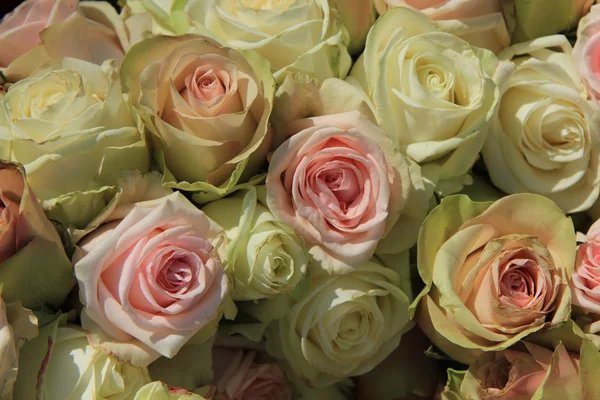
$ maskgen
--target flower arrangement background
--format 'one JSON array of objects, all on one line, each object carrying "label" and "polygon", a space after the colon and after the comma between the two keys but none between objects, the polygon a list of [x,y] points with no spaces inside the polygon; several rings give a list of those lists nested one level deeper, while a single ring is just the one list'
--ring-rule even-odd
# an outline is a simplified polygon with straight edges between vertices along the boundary
[{"label": "flower arrangement background", "polygon": [[591,0],[563,0],[551,6],[540,0],[127,0],[118,1],[28,0],[7,6],[0,32],[0,399],[215,400],[600,399],[600,5]]}]

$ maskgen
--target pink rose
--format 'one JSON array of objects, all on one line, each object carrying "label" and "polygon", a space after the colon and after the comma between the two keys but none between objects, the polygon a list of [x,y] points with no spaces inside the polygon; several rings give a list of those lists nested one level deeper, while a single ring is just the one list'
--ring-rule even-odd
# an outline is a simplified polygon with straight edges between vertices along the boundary
[{"label": "pink rose", "polygon": [[274,363],[259,362],[261,355],[254,351],[248,352],[223,348],[214,348],[213,353],[213,365],[216,383],[210,389],[210,393],[207,398],[211,400],[292,400],[292,391],[288,381],[279,366]]},{"label": "pink rose", "polygon": [[[318,259],[338,260],[344,263],[356,264],[369,260],[374,253],[380,241],[392,230],[403,210],[410,192],[414,190],[411,179],[409,162],[398,153],[379,128],[357,112],[303,119],[290,123],[290,130],[298,132],[280,146],[273,154],[267,178],[267,200],[269,208],[277,218],[289,224],[308,243],[311,253]],[[394,238],[396,245],[403,240],[398,236]]]},{"label": "pink rose", "polygon": [[597,220],[590,228],[586,236],[586,241],[579,246],[577,253],[575,268],[572,278],[571,284],[573,299],[573,303],[579,306],[586,312],[600,314],[600,220]]},{"label": "pink rose", "polygon": [[220,316],[220,306],[228,291],[228,281],[215,247],[222,240],[223,231],[179,193],[174,193],[161,199],[137,203],[125,218],[107,223],[83,239],[80,243],[83,256],[75,263],[75,273],[79,282],[80,298],[85,307],[82,313],[82,324],[84,329],[100,327],[104,334],[118,342],[130,342],[143,348],[152,355],[151,349],[167,357],[172,357],[195,333]]},{"label": "pink rose", "polygon": [[23,244],[18,242],[17,238],[19,214],[19,204],[21,195],[23,191],[23,179],[18,170],[4,167],[0,165],[0,194],[0,264],[4,261],[15,254]]},{"label": "pink rose", "polygon": [[591,8],[590,13],[580,21],[578,32],[578,37],[573,50],[573,61],[583,81],[596,101],[600,101],[600,5],[596,5]]},{"label": "pink rose", "polygon": [[78,0],[27,0],[20,5],[12,12],[6,15],[0,24],[0,47],[2,50],[0,53],[0,67],[6,67],[14,60],[28,51],[40,43],[40,32],[51,25],[66,19],[70,15],[74,12],[77,6]]}]

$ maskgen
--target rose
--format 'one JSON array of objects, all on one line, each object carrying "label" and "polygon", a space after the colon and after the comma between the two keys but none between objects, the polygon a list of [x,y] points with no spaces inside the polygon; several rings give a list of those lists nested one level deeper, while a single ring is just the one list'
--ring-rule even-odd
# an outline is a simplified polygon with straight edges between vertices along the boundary
[{"label": "rose", "polygon": [[149,129],[157,149],[155,160],[165,173],[165,181],[168,186],[194,191],[202,191],[215,198],[231,192],[235,184],[257,172],[265,160],[271,139],[271,133],[268,124],[273,94],[273,82],[266,61],[252,52],[241,53],[221,46],[201,36],[188,35],[177,37],[158,37],[138,43],[129,51],[122,64],[121,73],[124,89]]},{"label": "rose", "polygon": [[[221,304],[228,292],[228,282],[217,251],[224,232],[177,192],[166,197],[150,201],[137,203],[125,218],[106,223],[80,242],[82,253],[76,257],[75,269],[81,301],[85,306],[82,312],[82,327],[99,333],[101,342],[113,352],[139,365],[145,365],[162,355],[172,358],[188,340],[203,328],[211,329],[221,315]],[[123,347],[121,342],[132,346]]]},{"label": "rose", "polygon": [[452,400],[462,398],[477,400],[512,399],[583,399],[594,398],[594,391],[597,385],[598,373],[592,363],[600,361],[598,352],[591,343],[586,341],[581,347],[580,356],[568,352],[563,344],[559,343],[553,351],[524,341],[519,349],[511,349],[498,352],[485,353],[464,372],[449,370],[448,384],[440,397],[444,400]]},{"label": "rose", "polygon": [[351,59],[346,48],[349,42],[348,33],[341,23],[337,10],[329,5],[328,0],[244,0],[233,2],[225,0],[206,1],[202,0],[191,0],[186,4],[185,11],[193,27],[201,33],[214,38],[227,45],[242,50],[254,50],[270,62],[276,83],[281,83],[287,74],[291,72],[302,71],[321,80],[333,77],[344,78],[351,66]]},{"label": "rose", "polygon": [[254,351],[245,352],[240,350],[221,348],[215,348],[213,352],[215,383],[203,389],[204,396],[209,400],[292,400],[292,390],[284,374],[277,364],[273,363],[263,362],[262,355]]},{"label": "rose", "polygon": [[565,32],[577,27],[577,24],[582,17],[587,14],[595,0],[566,0],[549,7],[547,3],[542,0],[533,0],[523,1],[503,0],[502,4],[506,21],[512,36],[512,43],[518,43],[558,33]]},{"label": "rose", "polygon": [[29,308],[41,302],[53,306],[60,306],[74,285],[73,273],[72,267],[63,247],[62,242],[53,225],[46,217],[35,196],[29,187],[22,166],[0,161],[0,285],[2,289],[2,296],[6,302],[22,301]]},{"label": "rose", "polygon": [[573,297],[573,304],[580,306],[586,313],[600,314],[600,222],[596,221],[590,228],[586,236],[586,240],[578,248],[574,271],[571,282],[571,289]]},{"label": "rose", "polygon": [[188,19],[184,12],[184,8],[188,1],[143,0],[125,0],[123,3],[122,15],[126,22],[133,18],[142,18],[150,21],[150,32],[154,35],[182,35],[189,32],[190,26]]},{"label": "rose", "polygon": [[590,13],[581,20],[578,28],[577,37],[573,51],[573,61],[582,80],[586,85],[589,91],[596,101],[600,102],[600,72],[594,62],[598,57],[598,53],[600,49],[599,43],[600,35],[597,34],[600,30],[600,5],[596,5],[591,8]]},{"label": "rose", "polygon": [[374,25],[368,36],[365,51],[358,60],[351,72],[349,81],[361,87],[371,100],[374,113],[380,126],[395,143],[401,151],[425,167],[424,175],[434,182],[452,180],[467,174],[476,159],[485,139],[487,123],[496,103],[497,91],[493,82],[489,76],[495,68],[495,57],[487,51],[472,47],[466,42],[454,36],[440,32],[437,26],[422,13],[401,6],[386,12]]},{"label": "rose", "polygon": [[280,146],[272,156],[266,183],[267,189],[267,203],[274,216],[287,223],[306,241],[312,255],[323,262],[323,267],[330,269],[344,268],[340,263],[352,266],[368,260],[377,251],[388,254],[399,253],[410,248],[416,239],[416,230],[411,230],[411,224],[417,228],[420,223],[419,212],[409,206],[409,198],[416,199],[421,177],[417,167],[395,150],[393,144],[378,127],[355,111],[347,113],[300,119],[289,125],[289,130],[297,133]]},{"label": "rose", "polygon": [[19,351],[24,342],[33,338],[38,335],[37,319],[32,312],[26,309],[22,308],[20,303],[5,304],[0,297],[0,398],[5,399],[13,399],[13,387],[17,378]]},{"label": "rose", "polygon": [[130,18],[124,23],[110,3],[102,1],[82,1],[78,6],[75,11],[63,21],[54,23],[39,33],[40,44],[11,62],[3,72],[8,81],[14,82],[27,77],[48,61],[60,58],[75,58],[94,63],[99,65],[110,59],[115,59],[119,64],[133,43],[139,41],[150,29],[150,23],[139,17]]},{"label": "rose", "polygon": [[7,67],[11,62],[37,45],[40,41],[39,35],[41,31],[50,26],[67,18],[70,14],[74,12],[79,0],[27,0],[22,3],[12,12],[5,15],[0,24],[0,47],[3,49],[0,55],[0,67]]},{"label": "rose", "polygon": [[[29,77],[11,86],[7,93],[0,101],[0,158],[17,161],[23,164],[27,172],[27,180],[39,199],[45,202],[43,207],[50,209],[58,202],[72,200],[81,211],[91,206],[84,198],[90,192],[106,194],[106,186],[114,186],[120,171],[135,170],[146,172],[149,168],[149,150],[130,113],[128,104],[123,96],[113,60],[100,66],[79,60],[66,58],[49,62]],[[68,227],[72,221],[60,221]]]},{"label": "rose", "polygon": [[303,278],[308,264],[308,255],[302,242],[287,224],[277,221],[268,209],[257,200],[256,188],[252,187],[245,193],[208,203],[202,210],[206,215],[224,229],[230,242],[227,246],[227,261],[226,272],[232,277],[234,286],[232,296],[233,300],[256,300],[270,298],[277,294],[287,293],[293,290]]},{"label": "rose", "polygon": [[267,350],[275,357],[285,359],[300,380],[313,387],[324,387],[348,377],[361,375],[371,370],[388,356],[399,345],[401,336],[409,327],[410,318],[408,309],[410,300],[402,289],[406,283],[394,269],[384,267],[374,259],[363,264],[346,274],[340,275],[315,274],[307,291],[299,298],[286,318],[273,322],[267,333]]},{"label": "rose", "polygon": [[382,15],[391,8],[398,7],[409,7],[419,10],[435,21],[439,21],[444,30],[448,30],[472,44],[477,46],[486,48],[497,53],[510,44],[510,36],[502,12],[503,10],[501,0],[430,0],[426,1],[416,0],[373,0],[380,15]]},{"label": "rose", "polygon": [[418,271],[426,286],[419,296],[417,320],[420,327],[437,347],[456,360],[468,364],[482,351],[498,351],[509,347],[531,333],[560,324],[569,318],[571,297],[567,281],[573,270],[575,250],[575,236],[572,221],[552,202],[544,197],[531,194],[519,194],[505,197],[493,203],[473,203],[464,195],[448,196],[429,215],[422,226],[418,243]]},{"label": "rose", "polygon": [[348,46],[348,50],[351,55],[358,55],[363,50],[367,34],[377,17],[377,13],[372,0],[331,0],[330,2],[337,10],[344,25],[349,32],[350,36],[350,42]]},{"label": "rose", "polygon": [[175,388],[171,388],[167,385],[161,382],[152,382],[141,388],[136,394],[134,400],[206,400],[205,398],[197,394],[191,393],[183,389]]},{"label": "rose", "polygon": [[494,77],[500,90],[501,95],[498,107],[491,121],[488,138],[483,148],[483,157],[493,183],[504,192],[511,193],[531,192],[544,195],[554,201],[567,213],[583,211],[591,207],[598,197],[600,177],[598,144],[600,132],[596,118],[597,106],[586,99],[587,95],[580,82],[571,62],[571,48],[565,36],[552,36],[512,46],[499,55],[501,62]]},{"label": "rose", "polygon": [[89,344],[86,332],[77,326],[67,324],[66,314],[62,314],[41,328],[39,336],[28,342],[22,347],[19,358],[19,372],[15,386],[14,400],[27,400],[35,398],[62,399],[90,399],[94,398],[110,400],[130,399],[145,384],[150,381],[146,368],[137,368],[112,356]]}]

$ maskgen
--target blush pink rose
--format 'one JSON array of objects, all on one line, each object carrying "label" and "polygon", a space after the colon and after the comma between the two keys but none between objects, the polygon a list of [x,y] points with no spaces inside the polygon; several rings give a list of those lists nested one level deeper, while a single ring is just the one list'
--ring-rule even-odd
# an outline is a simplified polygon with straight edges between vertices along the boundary
[{"label": "blush pink rose", "polygon": [[596,5],[591,8],[590,13],[580,21],[578,32],[578,37],[573,50],[573,61],[582,79],[592,96],[596,101],[600,101],[600,5]]},{"label": "blush pink rose", "polygon": [[267,200],[269,208],[277,218],[289,224],[307,243],[314,257],[321,260],[336,260],[353,266],[371,258],[381,240],[398,220],[412,187],[408,161],[398,154],[380,129],[357,112],[303,119],[293,122],[293,131],[298,132],[280,146],[272,156],[267,178]]},{"label": "blush pink rose", "polygon": [[581,244],[578,249],[575,267],[571,282],[571,286],[573,299],[573,303],[579,306],[586,312],[600,315],[600,220],[597,220],[590,228],[586,236],[586,241]]},{"label": "blush pink rose", "polygon": [[40,32],[51,25],[64,20],[72,14],[76,9],[79,0],[26,0],[12,12],[6,15],[0,24],[0,47],[2,50],[0,53],[0,67],[6,67],[14,60],[28,51],[40,43]]},{"label": "blush pink rose", "polygon": [[274,363],[260,362],[261,355],[255,351],[246,352],[242,350],[215,348],[213,352],[213,366],[215,377],[215,384],[211,386],[207,399],[212,400],[292,400],[292,391],[289,383],[279,366]]},{"label": "blush pink rose", "polygon": [[[576,391],[579,380],[579,359],[576,355],[570,354],[562,344],[558,345],[554,351],[529,343],[524,343],[525,351],[509,350],[486,353],[471,365],[463,381],[461,393],[467,396],[478,386],[478,398],[485,400],[498,400],[502,399],[519,400],[530,400],[538,390],[548,380],[560,381],[564,385],[569,385],[574,387],[568,388],[564,392]],[[550,369],[552,374],[547,378],[545,377]]]},{"label": "blush pink rose", "polygon": [[125,218],[107,223],[80,241],[82,253],[75,265],[75,273],[79,282],[80,298],[85,307],[82,313],[82,324],[84,329],[100,327],[102,331],[116,342],[131,342],[136,340],[158,353],[171,358],[195,333],[220,316],[220,306],[228,291],[228,281],[214,245],[222,241],[223,231],[178,192],[159,199],[137,203]]}]

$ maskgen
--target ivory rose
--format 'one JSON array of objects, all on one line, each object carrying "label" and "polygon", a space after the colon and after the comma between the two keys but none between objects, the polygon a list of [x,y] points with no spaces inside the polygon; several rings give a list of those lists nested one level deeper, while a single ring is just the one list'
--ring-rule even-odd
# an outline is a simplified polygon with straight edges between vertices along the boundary
[{"label": "ivory rose", "polygon": [[598,118],[599,107],[590,100],[572,64],[570,43],[564,36],[556,35],[512,46],[499,55],[501,61],[494,77],[500,91],[499,104],[491,121],[489,134],[482,151],[484,160],[492,181],[498,188],[507,193],[531,192],[546,196],[555,202],[568,214],[589,209],[598,198],[600,191],[600,155],[599,151],[600,129]]},{"label": "ivory rose", "polygon": [[352,376],[362,375],[373,369],[398,347],[402,334],[411,328],[409,310],[410,297],[402,290],[408,284],[400,274],[401,269],[384,267],[375,258],[342,275],[314,274],[308,289],[295,302],[290,313],[285,318],[273,322],[267,333],[267,350],[275,357],[287,361],[294,375],[309,388],[324,388]]},{"label": "ivory rose", "polygon": [[327,0],[242,0],[238,1],[218,0],[190,0],[185,7],[185,14],[194,29],[200,33],[214,38],[227,45],[240,50],[253,50],[269,61],[276,82],[281,83],[287,74],[301,71],[321,80],[332,77],[343,78],[347,75],[352,62],[348,53],[349,35],[341,20],[337,9]]},{"label": "ivory rose", "polygon": [[477,46],[486,48],[497,53],[510,44],[510,36],[502,12],[502,0],[374,0],[375,6],[381,16],[391,8],[400,7],[409,7],[419,10],[435,21],[439,21],[444,30],[448,30],[472,44]]},{"label": "ivory rose", "polygon": [[213,352],[215,383],[204,388],[206,400],[292,400],[292,389],[283,372],[277,364],[261,360],[262,355],[253,350],[247,352],[238,349],[214,348]]},{"label": "ivory rose", "polygon": [[600,65],[596,62],[600,56],[600,5],[596,5],[591,8],[590,13],[581,20],[579,25],[576,42],[573,51],[573,61],[578,72],[596,102],[600,102]]},{"label": "ivory rose", "polygon": [[579,354],[568,353],[563,343],[559,343],[553,351],[537,345],[525,342],[517,348],[483,354],[464,372],[449,370],[448,384],[441,396],[441,400],[456,400],[466,398],[474,400],[492,400],[507,399],[522,400],[537,399],[552,400],[575,399],[591,399],[596,397],[597,380],[599,376],[596,365],[600,360],[598,352],[591,343],[586,341],[582,346]]},{"label": "ivory rose", "polygon": [[312,255],[322,262],[324,268],[335,270],[359,264],[370,259],[376,251],[388,254],[399,253],[410,248],[415,241],[421,213],[418,206],[414,208],[411,202],[418,201],[417,188],[422,187],[420,172],[417,166],[397,151],[392,143],[380,129],[357,111],[299,119],[288,125],[289,132],[298,132],[275,150],[271,159],[266,183],[267,189],[267,203],[274,216],[290,225],[298,235],[304,239]]},{"label": "ivory rose", "polygon": [[39,336],[25,343],[19,355],[19,371],[12,400],[51,399],[74,400],[85,399],[122,400],[132,399],[136,392],[150,380],[146,369],[136,367],[124,362],[96,347],[90,345],[86,332],[76,325],[67,324],[67,314],[61,314],[53,318],[45,315],[45,324],[39,329]]},{"label": "ivory rose", "polygon": [[21,300],[28,308],[41,302],[53,306],[58,306],[63,302],[75,283],[72,277],[72,267],[63,247],[63,244],[52,223],[47,219],[34,194],[27,183],[23,168],[16,164],[0,161],[0,284],[4,300],[10,302]]},{"label": "ivory rose", "polygon": [[[45,209],[51,210],[60,202],[71,202],[71,206],[83,213],[93,204],[88,200],[97,194],[96,202],[104,201],[122,171],[134,171],[147,172],[150,166],[150,156],[147,144],[130,112],[130,106],[122,92],[114,60],[98,65],[71,58],[64,58],[48,62],[29,77],[11,86],[7,93],[0,101],[0,159],[12,160],[24,164],[28,182]],[[66,227],[75,223],[70,220],[60,220]]]},{"label": "ivory rose", "polygon": [[569,318],[571,297],[567,281],[573,272],[575,253],[575,235],[572,221],[551,201],[539,195],[522,194],[507,196],[493,203],[473,203],[464,195],[448,196],[429,214],[420,232],[418,246],[418,270],[426,286],[418,297],[417,323],[437,348],[458,361],[469,364],[483,351],[496,351],[506,349],[528,335],[544,328],[557,326]]},{"label": "ivory rose", "polygon": [[[221,305],[228,291],[229,284],[218,252],[223,239],[223,231],[178,192],[159,199],[137,203],[124,219],[108,222],[80,241],[81,253],[76,258],[75,273],[79,283],[80,298],[85,307],[82,312],[82,327],[100,332],[101,341],[105,341],[112,352],[139,365],[146,365],[161,355],[172,358],[188,340],[204,327],[212,329],[211,323],[219,319],[223,309]],[[109,339],[102,339],[104,333]]]},{"label": "ivory rose", "polygon": [[129,51],[122,64],[121,76],[125,91],[151,134],[155,148],[155,160],[165,175],[164,182],[166,186],[204,193],[211,200],[230,193],[236,184],[250,178],[263,166],[271,141],[271,131],[267,123],[271,112],[274,85],[267,61],[251,51],[243,53],[222,46],[202,36],[185,35],[177,37],[160,36],[140,42]]},{"label": "ivory rose", "polygon": [[13,11],[5,15],[0,24],[0,46],[2,50],[0,53],[0,68],[5,68],[13,61],[40,43],[40,32],[50,26],[65,19],[74,12],[79,1],[77,0],[28,0],[23,2]]},{"label": "ivory rose", "polygon": [[491,78],[496,66],[495,56],[488,51],[473,47],[463,40],[449,34],[440,32],[438,26],[422,13],[405,7],[399,7],[386,12],[375,24],[368,35],[365,51],[356,62],[348,80],[362,89],[371,101],[373,112],[380,126],[402,152],[423,166],[423,175],[434,183],[460,181],[468,172],[478,157],[487,133],[487,123],[491,117],[497,100],[497,90]]}]

